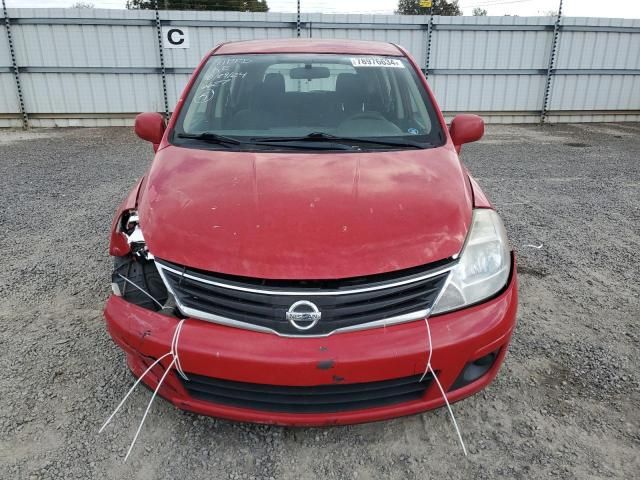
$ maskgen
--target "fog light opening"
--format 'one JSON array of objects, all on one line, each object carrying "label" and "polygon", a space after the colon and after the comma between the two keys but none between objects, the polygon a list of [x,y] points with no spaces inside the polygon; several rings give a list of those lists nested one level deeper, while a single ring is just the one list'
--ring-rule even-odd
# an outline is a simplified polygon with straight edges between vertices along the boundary
[{"label": "fog light opening", "polygon": [[499,350],[497,350],[477,359],[467,363],[461,373],[452,386],[449,391],[455,390],[465,386],[477,380],[487,373],[490,370],[498,356]]}]

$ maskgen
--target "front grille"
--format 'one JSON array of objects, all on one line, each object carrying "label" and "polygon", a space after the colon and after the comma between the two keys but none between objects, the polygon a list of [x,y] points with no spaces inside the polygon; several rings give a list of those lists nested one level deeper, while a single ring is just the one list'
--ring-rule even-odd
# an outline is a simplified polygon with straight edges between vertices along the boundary
[{"label": "front grille", "polygon": [[430,384],[432,377],[428,373],[420,383],[421,375],[412,376],[375,382],[311,386],[282,386],[237,382],[195,375],[187,372],[188,381],[179,377],[185,388],[191,396],[197,399],[218,404],[263,411],[298,413],[327,413],[379,407],[412,401],[420,399]]},{"label": "front grille", "polygon": [[[451,262],[437,264],[386,274],[340,280],[320,281],[298,281],[264,280],[209,273],[155,259],[160,271],[184,314],[198,318],[285,335],[326,335],[338,330],[352,329],[374,322],[386,322],[393,323],[412,320],[426,316],[446,280]],[[308,330],[300,330],[287,317],[287,312],[298,301],[312,302],[321,314],[320,320]],[[295,322],[305,327],[312,323]]]}]

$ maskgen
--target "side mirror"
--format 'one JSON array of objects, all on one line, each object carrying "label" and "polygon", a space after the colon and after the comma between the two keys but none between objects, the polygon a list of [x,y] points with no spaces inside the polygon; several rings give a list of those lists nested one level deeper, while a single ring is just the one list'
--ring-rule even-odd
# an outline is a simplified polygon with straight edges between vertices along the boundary
[{"label": "side mirror", "polygon": [[484,122],[481,117],[473,114],[458,114],[452,121],[449,130],[450,134],[456,150],[459,153],[463,144],[473,142],[481,139],[484,133]]},{"label": "side mirror", "polygon": [[163,116],[161,114],[154,112],[147,112],[145,113],[141,113],[136,116],[134,130],[137,135],[142,139],[151,142],[153,145],[154,151],[157,151],[159,145],[162,139],[165,129],[165,124]]}]

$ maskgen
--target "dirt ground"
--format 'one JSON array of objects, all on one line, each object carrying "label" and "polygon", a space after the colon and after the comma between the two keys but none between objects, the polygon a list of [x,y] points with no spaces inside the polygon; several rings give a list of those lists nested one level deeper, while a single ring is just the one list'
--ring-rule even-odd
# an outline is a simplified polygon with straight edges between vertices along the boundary
[{"label": "dirt ground", "polygon": [[141,479],[164,478],[257,479],[437,479],[640,478],[640,266],[640,124],[593,124],[557,126],[491,126],[482,142],[464,147],[463,158],[503,216],[518,257],[521,292],[519,322],[507,360],[495,382],[485,391],[453,406],[470,454],[465,459],[457,443],[446,409],[394,420],[358,426],[296,429],[235,423],[183,413],[159,398],[155,403],[130,460],[124,465],[123,457],[151,394],[144,388],[137,389],[110,429],[98,435],[98,428],[133,383],[120,350],[109,339],[101,312],[109,291],[111,262],[107,253],[108,230],[115,207],[148,166],[152,148],[136,138],[130,129],[72,129],[0,132],[0,265],[0,478],[70,478]]}]

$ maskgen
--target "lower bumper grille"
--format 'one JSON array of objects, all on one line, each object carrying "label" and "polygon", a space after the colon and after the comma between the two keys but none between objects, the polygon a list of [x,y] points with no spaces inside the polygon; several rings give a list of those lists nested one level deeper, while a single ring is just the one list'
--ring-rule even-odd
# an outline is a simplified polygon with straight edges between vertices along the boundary
[{"label": "lower bumper grille", "polygon": [[188,381],[180,378],[185,388],[191,396],[197,399],[218,404],[263,411],[295,413],[327,413],[372,408],[407,402],[420,399],[432,381],[430,373],[420,382],[421,375],[412,376],[376,382],[311,386],[282,386],[237,382],[195,375],[187,372]]}]

